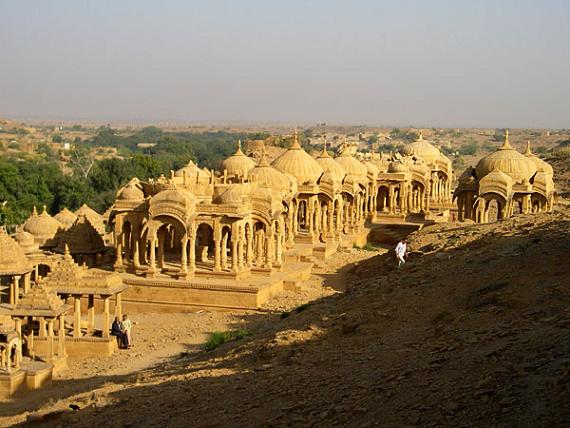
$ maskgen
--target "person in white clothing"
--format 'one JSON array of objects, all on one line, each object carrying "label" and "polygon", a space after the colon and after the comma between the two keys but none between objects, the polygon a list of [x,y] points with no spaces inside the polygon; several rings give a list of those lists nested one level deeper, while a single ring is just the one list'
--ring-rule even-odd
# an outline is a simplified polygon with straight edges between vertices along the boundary
[{"label": "person in white clothing", "polygon": [[397,245],[395,249],[396,257],[398,261],[398,266],[396,267],[400,268],[405,262],[405,260],[407,249],[407,243],[406,239],[402,239]]}]

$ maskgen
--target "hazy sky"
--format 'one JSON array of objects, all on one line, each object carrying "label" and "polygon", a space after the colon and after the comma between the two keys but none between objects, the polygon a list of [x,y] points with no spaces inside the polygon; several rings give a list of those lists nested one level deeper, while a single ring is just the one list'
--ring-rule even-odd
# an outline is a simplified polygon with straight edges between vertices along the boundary
[{"label": "hazy sky", "polygon": [[434,126],[536,127],[570,127],[570,0],[464,0],[384,1],[236,0],[172,1],[168,0],[58,1],[0,0],[0,116],[23,118],[43,118],[159,121],[163,120],[231,122],[335,123]]}]

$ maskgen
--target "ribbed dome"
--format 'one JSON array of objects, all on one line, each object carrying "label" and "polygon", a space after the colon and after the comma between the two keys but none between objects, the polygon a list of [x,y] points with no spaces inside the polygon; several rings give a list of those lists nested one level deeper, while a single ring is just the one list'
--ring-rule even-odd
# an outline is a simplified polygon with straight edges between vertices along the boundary
[{"label": "ribbed dome", "polygon": [[317,156],[316,160],[317,162],[324,172],[330,173],[335,180],[341,183],[347,173],[345,167],[340,163],[335,161],[328,153],[326,149],[326,142],[322,152]]},{"label": "ribbed dome", "polygon": [[228,176],[243,177],[247,177],[250,170],[256,166],[256,164],[253,159],[245,155],[241,149],[241,141],[239,141],[237,151],[232,155],[226,159],[222,162],[221,167],[222,171],[226,169]]},{"label": "ribbed dome", "polygon": [[314,158],[309,155],[299,144],[296,131],[293,144],[289,149],[274,160],[272,166],[281,172],[292,175],[296,179],[298,184],[316,184],[323,172],[321,167]]},{"label": "ribbed dome", "polygon": [[373,163],[369,161],[364,161],[362,162],[367,169],[368,174],[370,174],[374,176],[378,174],[380,171],[378,167]]},{"label": "ribbed dome", "polygon": [[62,226],[62,224],[48,214],[45,205],[42,214],[38,215],[35,209],[35,207],[31,217],[24,223],[23,230],[33,235],[35,240],[41,244],[48,240],[53,238]]},{"label": "ribbed dome", "polygon": [[256,183],[261,186],[264,186],[270,189],[283,192],[287,192],[291,190],[292,184],[291,180],[289,177],[273,167],[269,164],[264,153],[258,165],[253,168],[249,173],[249,177],[251,181]]},{"label": "ribbed dome", "polygon": [[345,170],[347,175],[351,175],[358,178],[365,179],[367,178],[368,171],[366,166],[352,156],[348,154],[342,154],[335,158],[335,162],[339,163]]},{"label": "ribbed dome", "polygon": [[120,190],[116,198],[120,200],[131,201],[136,201],[143,200],[145,197],[143,190],[140,187],[138,178],[132,178],[127,185]]},{"label": "ribbed dome", "polygon": [[512,178],[505,173],[497,169],[495,169],[489,173],[485,176],[483,182],[487,185],[495,185],[499,187],[505,187],[512,183]]},{"label": "ribbed dome", "polygon": [[209,181],[211,174],[207,169],[203,169],[198,167],[194,162],[190,161],[184,167],[175,172],[175,177],[182,177],[186,174],[187,177],[191,177],[195,181]]},{"label": "ribbed dome", "polygon": [[497,170],[504,172],[513,178],[516,182],[520,182],[531,179],[533,175],[537,172],[537,168],[531,160],[515,150],[508,142],[508,133],[507,131],[504,144],[496,151],[486,156],[479,161],[476,166],[476,170],[477,178],[480,180],[492,171]]},{"label": "ribbed dome", "polygon": [[55,219],[60,222],[63,226],[67,228],[71,226],[77,219],[77,216],[71,211],[66,208],[65,208],[53,217]]},{"label": "ribbed dome", "polygon": [[434,146],[426,140],[423,139],[423,136],[420,132],[418,139],[414,142],[404,145],[401,151],[404,155],[419,157],[424,159],[428,163],[434,163],[441,154],[438,148]]},{"label": "ribbed dome", "polygon": [[263,202],[271,204],[273,201],[273,196],[271,192],[268,188],[262,187],[258,187],[253,191],[251,195],[252,199],[257,200],[259,200]]},{"label": "ribbed dome", "polygon": [[217,197],[214,202],[218,204],[241,205],[243,204],[243,200],[240,193],[234,189],[229,188]]},{"label": "ribbed dome", "polygon": [[390,173],[405,173],[409,172],[409,170],[407,166],[403,163],[398,161],[393,161],[389,164],[388,171]]},{"label": "ribbed dome", "polygon": [[187,190],[174,187],[170,187],[163,190],[157,194],[150,200],[151,206],[157,203],[162,202],[169,202],[183,205],[187,207],[193,206],[195,202],[195,196],[191,192]]},{"label": "ribbed dome", "polygon": [[372,163],[378,168],[379,172],[387,172],[389,167],[390,161],[382,155],[379,156],[373,153],[373,154],[369,162]]},{"label": "ribbed dome", "polygon": [[8,236],[4,227],[0,227],[0,275],[17,275],[29,272],[33,269],[23,250],[14,239]]},{"label": "ribbed dome", "polygon": [[546,162],[538,157],[531,151],[530,143],[531,142],[527,141],[526,151],[525,149],[524,155],[533,162],[539,172],[540,171],[544,172],[552,178],[554,174],[554,171],[551,165]]},{"label": "ribbed dome", "polygon": [[101,235],[105,233],[105,227],[102,216],[86,204],[83,204],[79,209],[74,212],[78,217],[82,214],[86,216],[89,221]]},{"label": "ribbed dome", "polygon": [[29,254],[35,252],[39,250],[39,246],[35,241],[33,235],[23,230],[23,228],[19,228],[17,232],[12,236],[13,238],[23,250],[25,254]]}]

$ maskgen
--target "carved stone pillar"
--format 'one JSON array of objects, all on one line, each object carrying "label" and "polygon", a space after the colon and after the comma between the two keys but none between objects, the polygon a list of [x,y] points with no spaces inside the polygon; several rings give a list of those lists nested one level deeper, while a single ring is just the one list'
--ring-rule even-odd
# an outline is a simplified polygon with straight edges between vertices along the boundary
[{"label": "carved stone pillar", "polygon": [[221,265],[222,269],[226,269],[227,267],[228,247],[228,242],[229,236],[228,232],[223,232],[222,234],[221,249]]},{"label": "carved stone pillar", "polygon": [[272,268],[274,252],[274,231],[272,225],[267,228],[265,248],[266,248],[265,255],[265,268],[271,269]]},{"label": "carved stone pillar", "polygon": [[58,318],[59,322],[58,339],[58,356],[62,358],[65,354],[65,321],[64,314],[60,314]]},{"label": "carved stone pillar", "polygon": [[73,333],[73,337],[76,338],[80,338],[82,334],[81,333],[81,296],[79,295],[75,295],[73,296],[74,310],[74,316]]},{"label": "carved stone pillar", "polygon": [[158,267],[161,269],[165,268],[164,267],[164,256],[165,252],[164,251],[165,243],[164,230],[162,233],[158,233]]},{"label": "carved stone pillar", "polygon": [[134,237],[133,254],[133,265],[136,270],[140,267],[140,256],[139,241],[138,237]]},{"label": "carved stone pillar", "polygon": [[115,295],[115,316],[119,317],[119,319],[122,319],[122,293],[120,292]]},{"label": "carved stone pillar", "polygon": [[94,330],[95,324],[95,312],[94,295],[88,295],[88,309],[87,330],[88,334],[92,334]]},{"label": "carved stone pillar", "polygon": [[115,268],[120,269],[121,269],[123,265],[122,252],[122,239],[120,235],[117,239],[116,249],[116,253]]},{"label": "carved stone pillar", "polygon": [[221,229],[219,223],[216,222],[214,226],[214,272],[221,272],[221,242],[222,238],[221,233]]},{"label": "carved stone pillar", "polygon": [[48,330],[47,339],[47,354],[49,359],[53,359],[54,355],[54,327],[53,329],[54,319],[52,318],[48,318],[47,321]]},{"label": "carved stone pillar", "polygon": [[188,273],[188,258],[187,254],[188,240],[187,234],[184,234],[184,235],[181,240],[181,261],[180,274],[185,275]]},{"label": "carved stone pillar", "polygon": [[238,267],[239,272],[244,270],[244,248],[245,234],[245,230],[243,226],[242,226],[238,228],[239,232],[239,237],[237,249]]},{"label": "carved stone pillar", "polygon": [[110,334],[109,329],[110,331],[110,307],[109,303],[110,299],[110,296],[106,295],[100,297],[104,298],[103,299],[103,316],[102,337],[104,338],[108,338]]},{"label": "carved stone pillar", "polygon": [[189,260],[189,271],[190,275],[195,273],[196,265],[196,229],[194,225],[191,225],[190,230],[190,237]]},{"label": "carved stone pillar", "polygon": [[33,317],[28,315],[27,320],[27,327],[26,331],[27,345],[29,354],[33,357],[34,355],[34,336],[33,332],[34,324]]},{"label": "carved stone pillar", "polygon": [[254,257],[253,250],[254,237],[252,224],[250,222],[249,226],[246,231],[246,263],[248,268],[251,268],[253,264]]}]

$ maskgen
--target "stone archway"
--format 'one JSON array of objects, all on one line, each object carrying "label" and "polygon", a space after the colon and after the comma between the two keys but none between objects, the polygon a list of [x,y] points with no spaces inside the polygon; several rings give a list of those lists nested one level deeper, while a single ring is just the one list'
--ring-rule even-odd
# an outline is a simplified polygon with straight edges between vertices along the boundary
[{"label": "stone archway", "polygon": [[377,211],[386,212],[390,211],[389,210],[389,190],[387,186],[381,186],[378,188],[377,195],[377,201],[376,205],[377,207]]},{"label": "stone archway", "polygon": [[196,230],[196,265],[202,268],[212,269],[214,265],[215,249],[213,227],[207,223],[199,223]]}]

